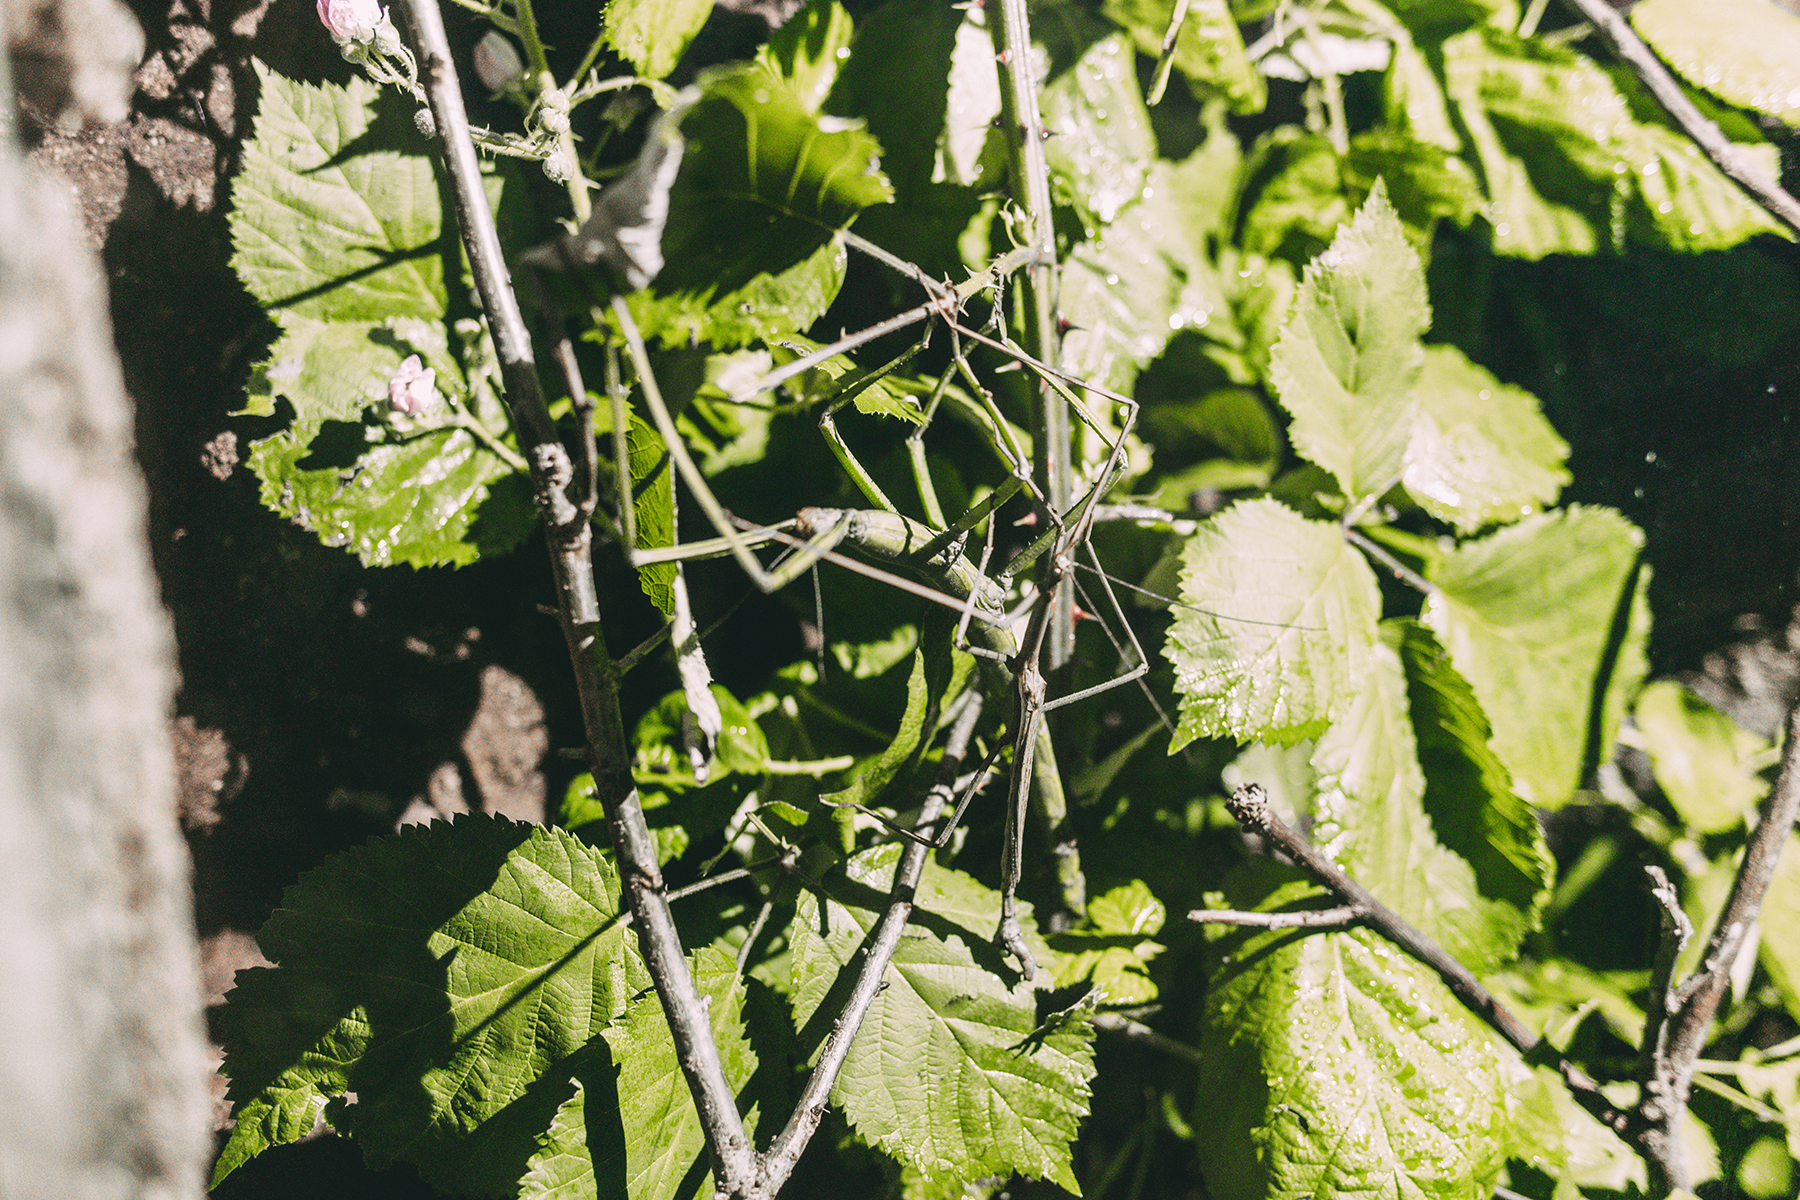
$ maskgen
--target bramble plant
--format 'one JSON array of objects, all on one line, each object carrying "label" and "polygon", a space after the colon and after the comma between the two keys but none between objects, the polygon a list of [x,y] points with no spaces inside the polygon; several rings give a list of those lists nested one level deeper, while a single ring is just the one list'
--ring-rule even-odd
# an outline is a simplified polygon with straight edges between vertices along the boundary
[{"label": "bramble plant", "polygon": [[[364,1],[319,0],[319,19],[361,74],[346,86],[301,84],[260,66],[261,106],[233,193],[234,269],[279,327],[245,409],[268,424],[248,456],[270,507],[373,566],[454,567],[509,553],[543,530],[589,745],[552,826],[473,817],[403,831],[330,859],[290,888],[223,1011],[235,1123],[214,1179],[328,1121],[377,1164],[406,1159],[446,1195],[772,1197],[801,1169],[864,1175],[905,1196],[995,1195],[1017,1175],[1091,1197],[1148,1172],[1157,1146],[1181,1145],[1214,1198],[1670,1194],[1718,1174],[1721,1121],[1775,1131],[1729,1165],[1755,1195],[1778,1195],[1800,1154],[1800,1042],[1752,1044],[1746,1014],[1800,1018],[1800,923],[1763,926],[1759,969],[1745,943],[1760,904],[1800,908],[1800,862],[1778,860],[1800,791],[1786,763],[1759,817],[1777,752],[1669,682],[1646,683],[1650,613],[1640,531],[1609,507],[1562,505],[1570,450],[1533,397],[1433,333],[1432,254],[1447,244],[1487,258],[1715,251],[1800,230],[1771,133],[1800,114],[1799,19],[1760,1],[1647,0],[1625,19],[1584,1],[1566,27],[1503,0],[1166,0],[807,3],[743,61],[704,61],[708,0],[609,0],[584,54],[554,54],[529,0],[458,0],[492,128],[471,127],[436,0]],[[1594,970],[1546,927],[1585,887],[1559,879],[1540,816],[1579,802],[1620,806],[1662,859],[1651,888],[1669,931],[1649,972]],[[773,591],[811,573],[820,647],[737,696],[711,677],[705,625],[750,585]],[[1099,1035],[1167,1054],[1118,1113],[1089,1124]],[[646,604],[664,632],[614,659],[601,613]],[[626,730],[620,691],[663,662],[679,685]],[[1611,765],[1620,741],[1647,753],[1661,791],[1647,803]],[[640,586],[597,591],[596,544]],[[1732,1101],[1710,1128],[1686,1103],[1694,1086]],[[1739,1005],[1725,1034],[1712,1023],[1732,978]],[[693,574],[688,562],[724,555],[742,570]]]}]

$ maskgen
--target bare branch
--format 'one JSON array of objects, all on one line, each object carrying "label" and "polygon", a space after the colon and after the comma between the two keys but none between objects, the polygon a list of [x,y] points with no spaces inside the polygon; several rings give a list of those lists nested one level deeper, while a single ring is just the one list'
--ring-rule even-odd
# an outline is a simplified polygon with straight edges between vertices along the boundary
[{"label": "bare branch", "polygon": [[[1360,920],[1431,968],[1460,999],[1525,1056],[1544,1056],[1548,1045],[1479,983],[1470,971],[1409,922],[1383,904],[1353,878],[1283,822],[1270,809],[1264,788],[1254,783],[1239,786],[1227,802],[1227,809],[1245,830],[1261,834],[1302,869],[1363,915]],[[1590,1114],[1617,1133],[1625,1134],[1630,1120],[1607,1100],[1595,1082],[1571,1064],[1552,1053],[1551,1057],[1574,1097]]]},{"label": "bare branch", "polygon": [[397,5],[413,36],[478,293],[489,318],[515,427],[527,443],[536,495],[549,526],[551,559],[557,585],[559,617],[569,649],[589,745],[589,760],[619,862],[625,897],[674,1038],[678,1057],[701,1116],[718,1188],[728,1195],[746,1194],[755,1183],[756,1163],[675,928],[655,850],[630,771],[630,757],[614,685],[614,669],[604,641],[591,561],[591,537],[585,515],[564,491],[574,474],[568,453],[558,439],[539,384],[532,347],[485,196],[437,0],[398,0]]},{"label": "bare branch", "polygon": [[1144,1024],[1118,1013],[1097,1013],[1090,1021],[1097,1029],[1118,1034],[1132,1041],[1136,1041],[1167,1054],[1197,1064],[1203,1060],[1199,1050],[1169,1037]]},{"label": "bare branch", "polygon": [[890,906],[868,941],[864,962],[842,1014],[838,1017],[821,1050],[820,1058],[788,1123],[762,1160],[764,1195],[773,1196],[787,1180],[819,1124],[833,1087],[866,1014],[882,987],[885,972],[911,914],[915,891],[934,838],[934,826],[955,794],[955,783],[983,706],[979,692],[969,692],[953,724],[936,780],[927,794],[914,830],[916,837],[908,843],[894,876]]},{"label": "bare branch", "polygon": [[1273,930],[1293,928],[1342,929],[1362,921],[1368,914],[1352,904],[1324,909],[1265,913],[1236,910],[1197,909],[1188,912],[1188,919],[1196,923],[1229,925]]},{"label": "bare branch", "polygon": [[1662,1149],[1662,1158],[1651,1162],[1652,1169],[1662,1171],[1667,1189],[1686,1187],[1686,1172],[1674,1131],[1689,1098],[1695,1066],[1730,982],[1731,970],[1743,950],[1748,933],[1756,920],[1783,848],[1793,831],[1800,802],[1800,707],[1800,700],[1789,709],[1781,765],[1772,791],[1746,850],[1732,892],[1713,932],[1700,967],[1680,987],[1675,996],[1676,1008],[1669,1019],[1657,1074],[1644,1081],[1645,1093],[1639,1112],[1646,1136]]},{"label": "bare branch", "polygon": [[1725,134],[1692,103],[1680,84],[1632,28],[1625,16],[1603,0],[1564,0],[1567,5],[1592,25],[1602,42],[1629,67],[1682,130],[1746,195],[1795,233],[1800,235],[1800,200],[1762,173]]}]

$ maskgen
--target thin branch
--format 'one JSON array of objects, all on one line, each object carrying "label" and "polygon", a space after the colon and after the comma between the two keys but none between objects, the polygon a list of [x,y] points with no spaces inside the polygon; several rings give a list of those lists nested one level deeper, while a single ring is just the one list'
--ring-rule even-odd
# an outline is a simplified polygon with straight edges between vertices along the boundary
[{"label": "thin branch", "polygon": [[1704,116],[1687,95],[1681,85],[1632,28],[1624,15],[1602,0],[1565,0],[1566,4],[1590,24],[1608,48],[1628,66],[1682,130],[1746,195],[1794,232],[1800,235],[1800,200],[1762,173],[1734,142],[1730,141],[1713,121]]},{"label": "thin branch", "polygon": [[629,751],[602,629],[592,567],[590,526],[564,490],[575,474],[567,452],[558,439],[539,384],[530,338],[510,279],[487,201],[437,0],[398,0],[397,5],[413,36],[478,293],[491,325],[509,407],[527,444],[538,501],[547,521],[559,612],[581,704],[596,791],[605,807],[625,893],[643,951],[672,1031],[679,1061],[700,1112],[718,1188],[727,1194],[745,1194],[754,1183],[756,1162],[671,916],[654,844],[631,776]]},{"label": "thin branch", "polygon": [[1097,1029],[1118,1034],[1132,1041],[1138,1042],[1169,1055],[1197,1064],[1203,1061],[1202,1053],[1193,1047],[1169,1037],[1144,1024],[1118,1013],[1097,1013],[1090,1021]]},{"label": "thin branch", "polygon": [[[1377,899],[1368,890],[1278,818],[1270,808],[1265,790],[1258,784],[1241,784],[1226,802],[1228,810],[1244,829],[1261,835],[1315,879],[1362,914],[1361,921],[1432,969],[1461,1000],[1526,1057],[1545,1055],[1547,1044],[1481,985],[1471,972],[1423,933]],[[1554,1055],[1555,1064],[1577,1102],[1605,1126],[1623,1135],[1630,1120],[1608,1101],[1595,1082],[1566,1060]]]},{"label": "thin branch", "polygon": [[1645,1027],[1640,1050],[1639,1082],[1648,1082],[1659,1074],[1664,1062],[1666,1046],[1665,1029],[1669,1019],[1680,1007],[1673,985],[1673,976],[1679,955],[1694,934],[1692,923],[1680,906],[1679,893],[1659,866],[1651,865],[1645,869],[1651,881],[1651,894],[1661,910],[1662,936],[1652,968]]},{"label": "thin branch", "polygon": [[1426,596],[1434,595],[1438,589],[1428,580],[1407,566],[1391,553],[1352,527],[1344,527],[1344,537],[1389,570],[1395,578]]},{"label": "thin branch", "polygon": [[1363,921],[1369,915],[1357,905],[1343,905],[1325,909],[1267,913],[1236,910],[1198,909],[1188,912],[1188,920],[1202,924],[1218,924],[1274,930],[1291,928],[1342,929]]},{"label": "thin branch", "polygon": [[979,692],[969,692],[947,738],[939,772],[924,801],[914,832],[918,837],[908,843],[895,874],[890,906],[869,938],[863,964],[848,1001],[822,1046],[820,1058],[789,1121],[763,1158],[765,1195],[773,1196],[788,1179],[821,1120],[832,1089],[856,1035],[872,1003],[885,984],[884,975],[912,912],[916,888],[935,833],[935,825],[955,795],[955,782],[983,707]]},{"label": "thin branch", "polygon": [[1646,1082],[1646,1103],[1655,1098],[1658,1109],[1642,1113],[1644,1121],[1666,1147],[1666,1159],[1650,1165],[1663,1171],[1670,1188],[1685,1187],[1686,1172],[1673,1131],[1687,1105],[1696,1063],[1728,987],[1732,969],[1759,914],[1782,849],[1791,835],[1800,809],[1800,704],[1798,700],[1788,713],[1785,744],[1776,781],[1746,850],[1729,898],[1709,941],[1702,964],[1679,990],[1679,1006],[1669,1020],[1660,1076]]}]

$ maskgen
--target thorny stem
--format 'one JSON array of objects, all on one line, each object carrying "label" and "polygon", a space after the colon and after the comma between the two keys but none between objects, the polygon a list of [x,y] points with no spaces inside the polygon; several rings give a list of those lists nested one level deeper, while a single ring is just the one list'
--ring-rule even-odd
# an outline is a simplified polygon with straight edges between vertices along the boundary
[{"label": "thorny stem", "polygon": [[[1245,830],[1259,834],[1356,912],[1355,923],[1367,925],[1432,969],[1462,1001],[1527,1058],[1545,1055],[1549,1048],[1544,1041],[1487,991],[1467,968],[1420,931],[1369,893],[1360,883],[1288,826],[1270,809],[1264,788],[1254,783],[1241,785],[1227,802],[1227,809]],[[1608,1101],[1591,1078],[1552,1051],[1548,1054],[1578,1103],[1598,1120],[1616,1133],[1625,1134],[1631,1120]],[[1213,909],[1190,913],[1190,919],[1242,923]]]},{"label": "thorny stem", "polygon": [[1625,16],[1603,0],[1564,0],[1567,5],[1590,24],[1606,46],[1626,64],[1686,134],[1745,194],[1796,233],[1800,235],[1800,199],[1780,187],[1778,182],[1765,176],[1724,133],[1693,104],[1680,84],[1632,28]]},{"label": "thorny stem", "polygon": [[[1035,360],[1053,364],[1059,360],[1056,315],[1056,249],[1044,138],[1047,134],[1039,108],[1026,0],[998,0],[999,20],[994,32],[1001,83],[1002,123],[1009,154],[1013,198],[1023,212],[1028,247],[1036,251],[1036,259],[1024,268],[1023,279],[1026,347]],[[1067,512],[1073,492],[1071,464],[1072,434],[1067,402],[1040,376],[1034,388],[1034,472],[1039,491],[1054,514]],[[1044,665],[1047,675],[1057,672],[1073,653],[1073,588],[1065,582],[1056,591]]]},{"label": "thorny stem", "polygon": [[491,325],[508,403],[527,448],[539,505],[545,516],[558,596],[558,615],[568,644],[584,721],[596,791],[604,805],[627,901],[643,952],[673,1034],[679,1061],[701,1116],[717,1186],[727,1194],[746,1194],[754,1184],[756,1163],[674,925],[655,849],[631,775],[629,754],[593,578],[590,526],[563,490],[574,476],[569,457],[558,438],[539,384],[531,342],[507,270],[486,199],[437,0],[397,0],[413,36],[476,285]]},{"label": "thorny stem", "polygon": [[883,986],[883,978],[912,912],[914,896],[932,840],[935,825],[955,793],[955,782],[983,706],[979,693],[971,692],[953,723],[936,780],[927,795],[914,830],[916,838],[908,841],[894,876],[890,906],[869,938],[863,965],[844,1010],[835,1022],[793,1114],[764,1157],[764,1179],[770,1196],[786,1181],[820,1122],[833,1087],[864,1018]]},{"label": "thorny stem", "polygon": [[[1688,1101],[1695,1066],[1730,981],[1732,969],[1757,918],[1782,849],[1792,834],[1800,807],[1800,704],[1798,700],[1788,713],[1782,757],[1775,783],[1744,855],[1729,898],[1708,943],[1701,965],[1670,999],[1677,1001],[1664,1032],[1666,1048],[1657,1077],[1645,1081],[1636,1132],[1640,1146],[1659,1148],[1660,1156],[1645,1154],[1653,1171],[1663,1178],[1652,1181],[1666,1191],[1686,1186],[1686,1171],[1675,1130]],[[1663,996],[1652,996],[1653,1004],[1666,1002]]]}]

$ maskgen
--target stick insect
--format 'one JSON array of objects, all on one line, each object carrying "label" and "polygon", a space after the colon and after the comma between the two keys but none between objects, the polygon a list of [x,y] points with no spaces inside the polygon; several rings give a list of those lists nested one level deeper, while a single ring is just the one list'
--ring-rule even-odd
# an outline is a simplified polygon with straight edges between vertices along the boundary
[{"label": "stick insect", "polygon": [[[994,940],[1031,979],[1037,969],[1019,923],[1016,895],[1021,876],[1023,825],[1032,799],[1052,830],[1064,823],[1067,805],[1044,713],[1142,677],[1149,664],[1102,571],[1098,574],[1110,605],[1130,644],[1132,662],[1124,673],[1097,686],[1050,699],[1040,662],[1051,612],[1048,600],[1064,585],[1083,550],[1099,570],[1088,540],[1097,506],[1117,475],[1138,407],[1132,399],[1075,379],[1027,354],[1001,334],[995,338],[960,322],[962,303],[1013,265],[1005,257],[961,289],[925,281],[930,299],[916,309],[774,370],[742,397],[770,390],[852,346],[916,321],[942,322],[957,340],[952,368],[968,382],[1009,476],[1007,482],[955,523],[947,523],[925,473],[922,443],[915,437],[909,445],[923,501],[942,528],[927,527],[900,515],[857,463],[830,420],[855,394],[917,353],[922,343],[886,366],[854,380],[824,402],[821,429],[850,476],[877,511],[809,508],[779,527],[743,526],[720,505],[688,453],[656,383],[646,348],[622,299],[611,302],[650,415],[678,472],[719,536],[710,542],[642,551],[625,542],[634,566],[724,552],[734,558],[756,588],[776,591],[826,559],[959,611],[959,637],[972,630],[969,649],[984,661],[985,686],[991,695],[1005,689],[1012,699],[1009,737],[1013,758],[1004,825],[1001,916]],[[1032,487],[1028,454],[963,355],[960,340],[965,338],[1009,356],[1053,386],[1110,447],[1083,497],[1060,513]],[[963,556],[962,546],[970,530],[987,518],[990,549],[995,506],[1021,491],[1030,498],[1044,526],[1040,536],[993,579]],[[1066,906],[1079,911],[1084,901],[1079,865],[1072,844],[1058,848],[1058,874]],[[1123,407],[1125,418],[1117,430],[1102,430],[1080,403],[1077,387]],[[1005,615],[1006,584],[1036,562],[1035,591],[1022,616]],[[771,541],[787,544],[794,552],[771,569],[752,550]],[[944,845],[974,794],[970,786],[934,844]],[[839,553],[840,546],[883,564],[887,570]],[[930,400],[933,411],[944,395],[949,369]],[[621,504],[621,526],[628,526],[629,498]],[[622,410],[614,418],[615,439],[624,427]],[[981,778],[1001,751],[997,746]]]}]

